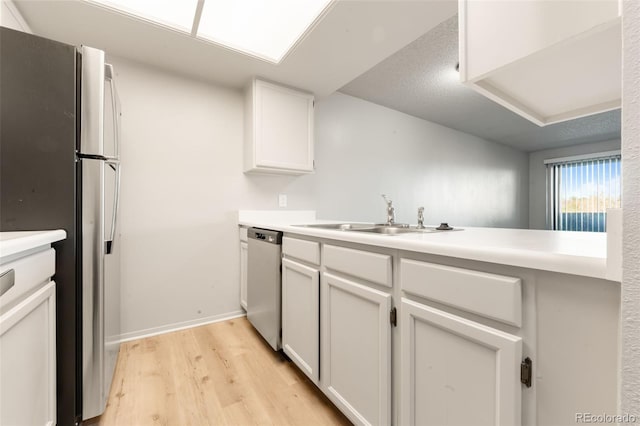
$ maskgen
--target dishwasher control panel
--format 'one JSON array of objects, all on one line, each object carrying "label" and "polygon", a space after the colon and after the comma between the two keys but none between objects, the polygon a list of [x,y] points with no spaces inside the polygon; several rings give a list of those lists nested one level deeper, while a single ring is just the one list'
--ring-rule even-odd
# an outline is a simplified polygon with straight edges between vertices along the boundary
[{"label": "dishwasher control panel", "polygon": [[277,231],[268,230],[259,228],[249,228],[248,233],[248,238],[254,239],[273,244],[281,244],[282,238],[282,233]]}]

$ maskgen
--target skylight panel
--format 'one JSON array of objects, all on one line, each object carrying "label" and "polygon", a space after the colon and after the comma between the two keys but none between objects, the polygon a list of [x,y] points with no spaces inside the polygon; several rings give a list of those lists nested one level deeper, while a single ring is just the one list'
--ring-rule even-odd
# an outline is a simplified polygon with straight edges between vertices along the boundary
[{"label": "skylight panel", "polygon": [[198,38],[202,38],[271,62],[279,63],[296,44],[332,1],[330,0],[205,0],[197,32]]},{"label": "skylight panel", "polygon": [[[91,1],[125,13],[131,15],[190,33],[193,25],[197,4],[197,0],[89,0]],[[231,2],[236,0],[225,0]]]}]

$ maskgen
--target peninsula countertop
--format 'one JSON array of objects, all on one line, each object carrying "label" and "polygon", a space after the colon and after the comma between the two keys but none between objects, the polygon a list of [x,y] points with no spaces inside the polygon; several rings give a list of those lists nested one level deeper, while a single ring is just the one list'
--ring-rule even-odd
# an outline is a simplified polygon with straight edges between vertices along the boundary
[{"label": "peninsula countertop", "polygon": [[612,279],[612,273],[607,267],[607,237],[606,233],[472,227],[462,227],[463,231],[447,231],[432,233],[407,233],[399,235],[378,235],[354,231],[345,231],[302,227],[297,225],[323,223],[345,223],[340,221],[284,218],[279,220],[272,216],[262,219],[256,217],[246,218],[239,217],[239,225],[249,227],[257,227],[276,230],[286,233],[361,244],[479,261],[569,274],[604,279]]}]

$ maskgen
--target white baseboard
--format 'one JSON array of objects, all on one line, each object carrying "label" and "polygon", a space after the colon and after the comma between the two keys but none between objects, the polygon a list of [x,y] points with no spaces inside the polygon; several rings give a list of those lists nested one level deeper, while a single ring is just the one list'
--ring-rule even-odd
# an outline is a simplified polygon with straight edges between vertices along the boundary
[{"label": "white baseboard", "polygon": [[181,330],[228,320],[245,316],[246,314],[244,310],[240,310],[231,312],[197,319],[150,328],[142,330],[124,333],[120,337],[120,343],[126,342],[159,335]]}]

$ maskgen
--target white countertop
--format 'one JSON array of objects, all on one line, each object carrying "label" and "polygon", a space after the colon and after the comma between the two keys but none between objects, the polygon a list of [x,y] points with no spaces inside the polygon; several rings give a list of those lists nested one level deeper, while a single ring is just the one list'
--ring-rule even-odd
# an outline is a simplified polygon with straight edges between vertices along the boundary
[{"label": "white countertop", "polygon": [[0,232],[0,257],[6,257],[18,253],[29,250],[58,241],[66,239],[66,231],[62,230],[45,230],[43,231],[26,231],[4,232]]},{"label": "white countertop", "polygon": [[390,248],[521,267],[611,280],[611,275],[607,268],[607,237],[606,233],[533,230],[494,228],[480,228],[466,227],[461,231],[452,231],[433,233],[411,233],[389,236],[350,231],[344,231],[297,227],[292,225],[319,223],[347,223],[339,221],[320,220],[303,222],[291,221],[285,224],[281,221],[261,220],[240,215],[239,224],[245,226],[255,226],[289,233]]}]

